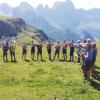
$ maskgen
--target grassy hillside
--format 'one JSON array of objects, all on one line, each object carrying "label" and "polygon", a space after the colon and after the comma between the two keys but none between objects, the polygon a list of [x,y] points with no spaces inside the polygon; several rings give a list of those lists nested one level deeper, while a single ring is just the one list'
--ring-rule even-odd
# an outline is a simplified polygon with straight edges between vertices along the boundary
[{"label": "grassy hillside", "polygon": [[23,19],[19,18],[15,18],[6,16],[0,16],[0,39],[4,38],[3,39],[3,41],[5,36],[7,40],[7,37],[10,37],[8,39],[12,37],[17,37],[19,43],[23,43],[21,42],[27,40],[26,42],[29,42],[34,39],[36,41],[40,40],[43,41],[47,41],[49,39],[47,35],[42,31],[44,30],[37,29],[33,27],[29,26],[25,23]]},{"label": "grassy hillside", "polygon": [[6,21],[12,18],[8,16],[0,16],[0,20],[2,20]]},{"label": "grassy hillside", "polygon": [[[7,62],[9,63],[3,63],[2,59],[1,48],[0,51],[0,100],[100,100],[100,56],[100,52],[99,52],[96,63],[96,69],[97,79],[92,79],[91,82],[87,83],[83,83],[84,78],[82,72],[81,67],[82,66],[76,63],[64,62],[60,62],[56,61],[52,62],[48,61],[48,58],[47,53],[45,47],[44,48],[43,54],[44,62],[38,61],[31,61],[30,54],[30,48],[29,46],[27,58],[30,61],[22,61],[21,56],[21,49],[18,45],[17,48],[16,53],[18,62],[16,63]],[[100,48],[100,43],[97,43],[99,50]],[[55,52],[53,52],[52,57],[54,53]],[[62,55],[59,56],[62,57]]]}]

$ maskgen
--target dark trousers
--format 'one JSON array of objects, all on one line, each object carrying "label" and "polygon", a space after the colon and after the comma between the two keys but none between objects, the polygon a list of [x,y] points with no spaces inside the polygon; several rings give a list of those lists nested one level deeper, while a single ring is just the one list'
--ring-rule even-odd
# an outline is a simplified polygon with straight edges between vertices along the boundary
[{"label": "dark trousers", "polygon": [[8,61],[8,56],[7,51],[3,51],[3,61],[6,62]]},{"label": "dark trousers", "polygon": [[16,61],[15,52],[10,51],[11,61]]}]

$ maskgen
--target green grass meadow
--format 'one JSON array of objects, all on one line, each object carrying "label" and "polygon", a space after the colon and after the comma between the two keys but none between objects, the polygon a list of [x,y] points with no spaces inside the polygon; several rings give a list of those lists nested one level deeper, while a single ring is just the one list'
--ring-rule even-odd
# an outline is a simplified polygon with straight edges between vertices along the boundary
[{"label": "green grass meadow", "polygon": [[[21,51],[22,53],[21,47],[17,46],[16,55],[18,61],[17,63],[7,62],[9,63],[4,63],[2,60],[2,51],[0,48],[0,100],[100,100],[100,51],[99,53],[100,47],[100,42],[97,43],[98,49],[98,54],[96,64],[96,74],[97,78],[95,79],[91,79],[91,81],[87,83],[84,83],[84,77],[81,69],[81,65],[77,63],[65,62],[61,62],[57,61],[51,62],[48,60],[48,56],[47,54],[46,47],[44,47],[43,52],[43,56],[44,62],[38,61],[32,61],[31,58],[30,51],[30,47],[28,48],[28,52],[27,57],[28,61],[23,61],[21,55]],[[54,49],[52,55],[53,58],[54,53]],[[62,58],[62,54],[61,53],[60,58]]]}]

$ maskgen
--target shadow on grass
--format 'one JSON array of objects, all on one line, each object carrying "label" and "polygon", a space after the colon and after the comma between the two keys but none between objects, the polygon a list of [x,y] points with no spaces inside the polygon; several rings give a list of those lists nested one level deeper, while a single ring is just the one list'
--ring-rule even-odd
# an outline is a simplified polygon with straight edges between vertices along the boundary
[{"label": "shadow on grass", "polygon": [[[100,80],[100,72],[99,71],[95,71],[95,75],[94,80],[92,80],[90,81],[91,85],[92,86],[97,90],[99,90],[100,92],[100,82],[99,84]],[[96,67],[97,70],[99,67]]]},{"label": "shadow on grass", "polygon": [[93,86],[96,90],[100,91],[100,84],[96,82],[93,80],[90,81],[92,88]]},{"label": "shadow on grass", "polygon": [[46,60],[41,60],[42,62],[46,62]]},{"label": "shadow on grass", "polygon": [[18,61],[14,61],[10,63],[18,64]]},{"label": "shadow on grass", "polygon": [[23,61],[30,62],[30,60],[26,59]]},{"label": "shadow on grass", "polygon": [[100,67],[96,66],[96,69],[100,69]]},{"label": "shadow on grass", "polygon": [[95,81],[96,80],[100,82],[100,76],[98,75],[96,75],[95,77]]},{"label": "shadow on grass", "polygon": [[37,62],[37,60],[32,60],[32,62]]},{"label": "shadow on grass", "polygon": [[46,62],[46,60],[33,60],[33,62]]},{"label": "shadow on grass", "polygon": [[97,75],[100,75],[100,72],[99,71],[95,71],[96,76]]},{"label": "shadow on grass", "polygon": [[59,59],[59,62],[68,62],[63,59]]},{"label": "shadow on grass", "polygon": [[94,77],[96,81],[97,79],[100,83],[100,72],[99,71],[95,71],[95,77]]},{"label": "shadow on grass", "polygon": [[[95,80],[98,80],[100,83],[100,70],[97,71],[97,70],[95,72]],[[98,69],[100,69],[100,67],[96,66],[96,69]]]},{"label": "shadow on grass", "polygon": [[3,63],[13,63],[17,64],[18,63],[17,59],[16,61],[8,61]]}]

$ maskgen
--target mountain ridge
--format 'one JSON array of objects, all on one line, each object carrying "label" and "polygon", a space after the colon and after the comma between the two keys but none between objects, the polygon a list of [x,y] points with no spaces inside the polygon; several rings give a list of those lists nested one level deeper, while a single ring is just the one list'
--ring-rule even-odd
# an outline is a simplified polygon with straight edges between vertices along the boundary
[{"label": "mountain ridge", "polygon": [[33,40],[40,41],[48,41],[49,39],[47,35],[42,31],[44,30],[37,29],[33,27],[31,27],[27,25],[26,24],[23,19],[19,18],[15,18],[4,16],[0,16],[0,36],[1,40],[4,36],[6,38],[9,37],[16,37],[14,38],[21,37],[17,39],[21,39],[19,40],[23,39],[22,43],[24,41],[28,41],[26,40],[24,39],[27,38],[28,38],[29,41]]},{"label": "mountain ridge", "polygon": [[[92,35],[92,38],[98,38],[96,39],[100,40],[100,36],[98,35],[97,37],[98,32],[100,32],[100,28],[98,28],[98,26],[97,22],[99,22],[100,24],[100,13],[99,15],[100,10],[98,9],[92,9],[88,10],[80,9],[76,9],[72,2],[69,0],[64,1],[66,2],[56,2],[52,8],[50,8],[46,5],[47,6],[40,5],[36,8],[32,8],[30,5],[25,2],[26,3],[22,3],[16,8],[15,7],[12,13],[12,16],[16,17],[23,18],[28,25],[36,27],[44,30],[44,31],[48,36],[59,40],[60,38],[65,39],[63,38],[67,36],[63,36],[62,38],[62,34],[60,37],[57,37],[60,32],[64,33],[64,34],[68,36],[70,39],[74,39],[74,37],[73,38],[68,35],[68,33],[65,33],[67,28],[68,29],[72,31],[73,31],[73,36],[77,37],[76,36],[78,35],[78,38],[76,39],[80,38],[80,35],[85,35],[82,33],[85,29],[86,32],[90,34],[90,37],[88,37],[89,39]],[[30,6],[30,10],[29,11],[25,10],[25,12],[24,13],[23,9],[25,9],[26,8],[22,8],[19,10],[17,8],[20,8],[21,4],[24,4]],[[90,24],[91,20],[95,21],[93,22],[95,23]],[[95,27],[90,27],[92,26],[97,26]],[[21,12],[20,12],[21,10],[23,11]]]}]

